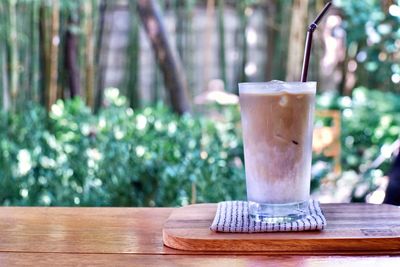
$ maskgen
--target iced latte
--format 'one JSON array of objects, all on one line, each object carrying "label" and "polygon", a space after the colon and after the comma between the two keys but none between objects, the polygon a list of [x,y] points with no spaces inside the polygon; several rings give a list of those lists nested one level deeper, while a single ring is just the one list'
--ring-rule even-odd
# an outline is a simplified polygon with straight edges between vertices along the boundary
[{"label": "iced latte", "polygon": [[312,146],[312,137],[316,82],[287,82],[273,81],[265,83],[243,83],[239,84],[240,101],[245,160],[247,195],[251,215],[255,220],[278,221],[288,221],[301,218],[304,214],[309,198],[310,188]]}]

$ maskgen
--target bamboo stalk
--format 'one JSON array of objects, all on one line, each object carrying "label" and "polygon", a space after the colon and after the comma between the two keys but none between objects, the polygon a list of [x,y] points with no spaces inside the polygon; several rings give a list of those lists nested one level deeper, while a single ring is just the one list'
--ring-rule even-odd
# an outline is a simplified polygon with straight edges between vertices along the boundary
[{"label": "bamboo stalk", "polygon": [[57,98],[58,68],[58,52],[59,38],[58,34],[59,30],[59,0],[49,1],[45,2],[42,2],[40,8],[40,36],[41,42],[40,46],[42,69],[41,67],[43,88],[42,101],[47,110],[50,110],[51,106],[55,103]]},{"label": "bamboo stalk", "polygon": [[[31,31],[32,19],[32,13],[31,2],[18,1],[16,7],[16,14],[18,18],[17,22],[18,38],[18,58],[19,56],[18,65],[18,73],[19,77],[18,82],[18,88],[17,103],[23,103],[32,99],[32,92],[31,83],[32,85],[31,77],[31,67],[30,69],[32,58],[31,48],[32,46],[32,38],[33,32]],[[21,16],[22,13],[25,16]]]},{"label": "bamboo stalk", "polygon": [[279,34],[276,27],[277,15],[277,0],[272,0],[267,3],[266,8],[266,15],[267,17],[266,22],[267,52],[266,50],[267,55],[267,59],[265,67],[265,79],[267,80],[278,79],[274,77],[273,78],[274,60],[276,56],[275,52],[277,41],[276,37]]},{"label": "bamboo stalk", "polygon": [[[237,5],[237,10],[239,17],[240,22],[239,25],[239,45],[241,52],[240,63],[239,61],[238,68],[237,77],[237,82],[246,82],[247,80],[247,76],[245,72],[245,68],[247,63],[247,58],[248,48],[246,36],[246,31],[248,24],[248,18],[246,14],[247,3],[243,1],[240,1]],[[237,94],[237,88],[235,91],[236,91]]]},{"label": "bamboo stalk", "polygon": [[277,1],[277,10],[276,17],[277,29],[275,38],[275,42],[280,45],[275,46],[274,52],[274,56],[272,59],[273,63],[272,74],[273,79],[284,80],[286,76],[286,65],[281,62],[287,62],[287,56],[289,36],[286,33],[290,31],[290,24],[286,21],[291,15],[291,0],[287,0],[285,1]]},{"label": "bamboo stalk", "polygon": [[86,66],[85,57],[86,48],[85,23],[86,23],[85,18],[85,4],[84,4],[86,0],[77,0],[79,3],[79,12],[80,16],[79,23],[79,27],[81,35],[80,35],[78,47],[78,60],[82,75],[80,75],[80,82],[82,90],[81,91],[81,96],[84,100],[85,98],[86,91],[85,76],[85,70]]},{"label": "bamboo stalk", "polygon": [[85,55],[84,53],[85,61],[85,80],[86,98],[86,102],[89,107],[94,108],[94,47],[93,24],[93,20],[92,16],[93,12],[93,5],[91,1],[85,1],[84,4],[85,23],[84,28],[86,40],[85,43]]},{"label": "bamboo stalk", "polygon": [[93,88],[92,103],[93,101],[92,108],[92,109],[95,113],[97,110],[96,104],[97,90],[97,74],[98,66],[97,68],[98,59],[96,59],[97,53],[98,53],[97,46],[98,36],[97,36],[99,32],[99,16],[100,0],[90,0],[92,5],[92,16],[91,16],[93,27],[92,25],[93,39]]},{"label": "bamboo stalk", "polygon": [[304,43],[306,32],[307,20],[308,0],[294,0],[292,7],[292,19],[289,38],[289,44],[286,79],[288,81],[297,81],[301,75],[302,62],[303,60]]},{"label": "bamboo stalk", "polygon": [[215,0],[207,0],[206,9],[206,25],[205,40],[205,44],[204,51],[205,49],[204,64],[204,75],[203,80],[206,84],[205,83],[204,89],[207,89],[207,85],[209,81],[211,75],[210,74],[210,70],[212,62],[212,40],[213,24],[213,20],[215,8]]},{"label": "bamboo stalk", "polygon": [[176,23],[176,45],[179,55],[182,59],[183,63],[185,58],[184,51],[184,45],[185,47],[184,40],[183,36],[184,34],[184,24],[186,23],[182,6],[183,1],[177,0],[176,0],[174,5],[175,9]]},{"label": "bamboo stalk", "polygon": [[22,10],[23,13],[27,13],[26,20],[24,23],[25,28],[28,32],[27,37],[29,41],[25,40],[23,44],[23,50],[24,54],[20,55],[23,60],[25,57],[25,62],[20,76],[25,77],[21,82],[22,82],[21,86],[22,90],[25,90],[25,97],[24,102],[29,101],[33,98],[32,84],[33,78],[31,64],[32,66],[33,55],[32,51],[33,47],[33,38],[34,34],[33,27],[33,16],[34,18],[33,10],[34,12],[33,6],[34,2],[24,3],[24,10]]},{"label": "bamboo stalk", "polygon": [[[5,58],[4,45],[5,41],[3,36],[4,36],[3,32],[0,32],[0,110],[4,110],[4,102],[6,90],[6,86],[5,82],[6,76],[7,74],[4,75],[4,69],[5,63],[3,59]],[[0,25],[5,25],[4,18],[5,17],[4,6],[3,2],[0,2]]]},{"label": "bamboo stalk", "polygon": [[225,38],[224,7],[224,0],[218,0],[218,24],[219,54],[219,63],[221,79],[223,80],[225,88],[227,85],[226,69],[225,48]]},{"label": "bamboo stalk", "polygon": [[[31,95],[30,80],[30,68],[31,56],[30,49],[32,37],[32,33],[30,30],[30,26],[32,23],[30,8],[30,2],[19,2],[16,8],[16,12],[18,19],[17,23],[18,37],[18,46],[19,64],[18,68],[19,74],[20,79],[18,79],[18,103],[23,103],[31,99]],[[18,16],[21,14],[27,14],[24,16]]]},{"label": "bamboo stalk", "polygon": [[[30,83],[29,78],[29,68],[30,60],[29,45],[28,40],[31,40],[31,33],[27,28],[31,23],[30,18],[30,14],[26,8],[28,3],[20,2],[16,6],[16,12],[18,19],[17,23],[18,39],[18,75],[20,77],[24,77],[24,79],[18,79],[18,89],[17,100],[18,104],[22,103],[29,99],[30,90],[28,84]],[[20,14],[28,14],[25,16],[18,16]]]},{"label": "bamboo stalk", "polygon": [[69,96],[72,98],[80,95],[80,77],[78,59],[78,38],[77,34],[78,22],[78,17],[77,10],[71,10],[68,15],[68,24],[66,32],[65,43],[65,63],[68,79]]},{"label": "bamboo stalk", "polygon": [[156,104],[160,99],[160,89],[159,91],[160,84],[160,80],[159,75],[160,77],[158,66],[156,59],[153,64],[153,69],[154,69],[151,86],[152,88],[152,92],[150,102],[152,104]]},{"label": "bamboo stalk", "polygon": [[96,55],[95,57],[97,69],[96,84],[97,89],[96,92],[95,113],[99,110],[101,106],[103,101],[104,79],[103,75],[104,71],[103,67],[102,56],[103,35],[105,24],[105,16],[107,9],[107,4],[106,0],[100,0],[99,8],[98,21],[98,27],[96,43],[96,52],[95,50]]},{"label": "bamboo stalk", "polygon": [[129,8],[132,15],[130,38],[128,50],[129,55],[128,56],[127,68],[126,72],[127,80],[126,84],[127,86],[127,93],[129,101],[130,108],[137,108],[140,106],[139,82],[140,60],[139,55],[140,53],[139,26],[140,21],[134,5],[130,2]]},{"label": "bamboo stalk", "polygon": [[6,52],[6,48],[4,45],[0,44],[0,52],[2,56],[0,59],[2,82],[2,100],[1,105],[2,103],[2,109],[7,112],[10,108],[10,99],[8,87],[8,78],[7,67]]},{"label": "bamboo stalk", "polygon": [[16,0],[8,0],[9,28],[8,43],[9,55],[10,88],[11,104],[14,111],[16,108],[19,83],[19,67],[18,52],[17,31],[16,8]]},{"label": "bamboo stalk", "polygon": [[[0,111],[3,110],[3,106],[4,90],[4,78],[2,74],[3,66],[3,51],[1,43],[0,45]],[[2,12],[0,7],[0,16]],[[0,43],[1,41],[1,36],[0,38]]]},{"label": "bamboo stalk", "polygon": [[40,64],[39,60],[40,50],[39,41],[40,43],[39,34],[39,1],[32,1],[30,4],[31,9],[30,12],[31,20],[31,24],[29,25],[30,29],[31,37],[29,44],[28,42],[30,57],[30,63],[28,67],[29,82],[28,86],[30,87],[31,96],[30,94],[30,100],[39,101],[39,88]]},{"label": "bamboo stalk", "polygon": [[[154,60],[152,65],[153,73],[151,85],[151,89],[152,91],[150,95],[150,102],[151,104],[155,104],[159,101],[161,100],[160,95],[160,87],[162,86],[160,78],[160,71],[158,68],[158,64],[157,60]],[[164,10],[164,6],[162,5],[166,3],[165,2],[161,2],[160,4],[159,2],[159,8],[162,13]],[[166,104],[171,104],[167,102]]]},{"label": "bamboo stalk", "polygon": [[47,90],[47,109],[50,110],[51,106],[55,103],[57,99],[58,83],[58,61],[59,31],[59,0],[52,0],[51,11],[51,32],[49,48],[49,56],[48,60],[49,68],[49,76]]},{"label": "bamboo stalk", "polygon": [[187,75],[187,78],[191,95],[196,95],[195,89],[194,78],[195,74],[193,70],[194,69],[193,60],[194,47],[193,32],[193,23],[194,9],[196,4],[196,0],[192,0],[190,1],[185,1],[185,25],[184,29],[185,39],[185,45],[184,52],[185,56],[183,60]]},{"label": "bamboo stalk", "polygon": [[48,9],[45,2],[41,2],[39,12],[39,21],[40,27],[39,31],[41,43],[40,44],[40,76],[41,84],[42,88],[40,96],[40,101],[43,106],[47,107],[47,94],[49,83],[49,63],[48,65],[49,57],[49,42],[50,44],[48,33],[49,26],[49,22],[47,17]]},{"label": "bamboo stalk", "polygon": [[66,52],[65,54],[66,46],[66,34],[69,26],[68,21],[69,15],[71,12],[77,15],[73,10],[74,6],[75,0],[70,0],[71,4],[70,6],[64,6],[63,0],[60,0],[59,21],[59,28],[58,33],[59,39],[58,54],[58,82],[57,99],[65,99],[70,94],[67,94],[66,89],[68,86],[68,72],[66,66]]}]

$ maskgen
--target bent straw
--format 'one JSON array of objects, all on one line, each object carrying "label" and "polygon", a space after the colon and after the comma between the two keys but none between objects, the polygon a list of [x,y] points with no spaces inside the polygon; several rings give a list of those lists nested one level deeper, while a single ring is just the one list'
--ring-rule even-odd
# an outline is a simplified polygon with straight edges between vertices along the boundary
[{"label": "bent straw", "polygon": [[317,27],[317,25],[326,13],[330,7],[332,3],[333,2],[328,2],[320,13],[313,22],[309,25],[306,38],[305,50],[304,54],[302,70],[301,77],[301,82],[306,82],[307,80],[309,64],[311,50],[312,42],[312,37],[313,33]]}]

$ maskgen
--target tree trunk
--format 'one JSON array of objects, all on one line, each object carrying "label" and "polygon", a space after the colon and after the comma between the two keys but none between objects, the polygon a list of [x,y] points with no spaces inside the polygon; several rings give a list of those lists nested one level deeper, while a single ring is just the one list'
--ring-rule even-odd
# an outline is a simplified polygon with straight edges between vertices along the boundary
[{"label": "tree trunk", "polygon": [[89,107],[94,108],[94,46],[93,25],[92,12],[93,5],[91,1],[85,1],[84,4],[85,22],[85,26],[84,28],[86,40],[85,45],[85,75],[86,97],[86,102]]},{"label": "tree trunk", "polygon": [[80,26],[78,26],[78,18],[76,12],[70,12],[68,19],[68,28],[66,33],[65,58],[65,63],[68,76],[68,85],[70,92],[70,97],[72,98],[76,96],[80,95],[80,78],[78,64],[78,37],[76,33],[76,28]]},{"label": "tree trunk", "polygon": [[145,29],[153,48],[155,55],[164,78],[164,83],[169,95],[170,100],[173,110],[179,114],[190,112],[190,107],[187,90],[188,90],[185,76],[176,53],[172,49],[172,47],[168,41],[161,15],[157,9],[154,0],[138,0],[137,3],[138,12],[140,16]]},{"label": "tree trunk", "polygon": [[292,19],[291,24],[288,55],[286,81],[300,81],[301,76],[301,72],[304,50],[304,46],[305,38],[307,30],[307,20],[308,0],[294,0],[293,2],[291,18]]}]

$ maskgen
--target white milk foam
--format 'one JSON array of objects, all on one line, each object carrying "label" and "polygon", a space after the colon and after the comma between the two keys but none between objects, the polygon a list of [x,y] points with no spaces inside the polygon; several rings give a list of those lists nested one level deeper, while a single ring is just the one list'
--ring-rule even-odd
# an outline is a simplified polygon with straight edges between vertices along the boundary
[{"label": "white milk foam", "polygon": [[316,91],[316,82],[285,82],[277,80],[274,80],[269,82],[255,83],[250,82],[246,83],[239,83],[239,94],[245,93],[248,94],[265,94],[270,95],[287,93],[292,94],[300,94],[298,93],[309,94],[307,93],[314,94]]}]

